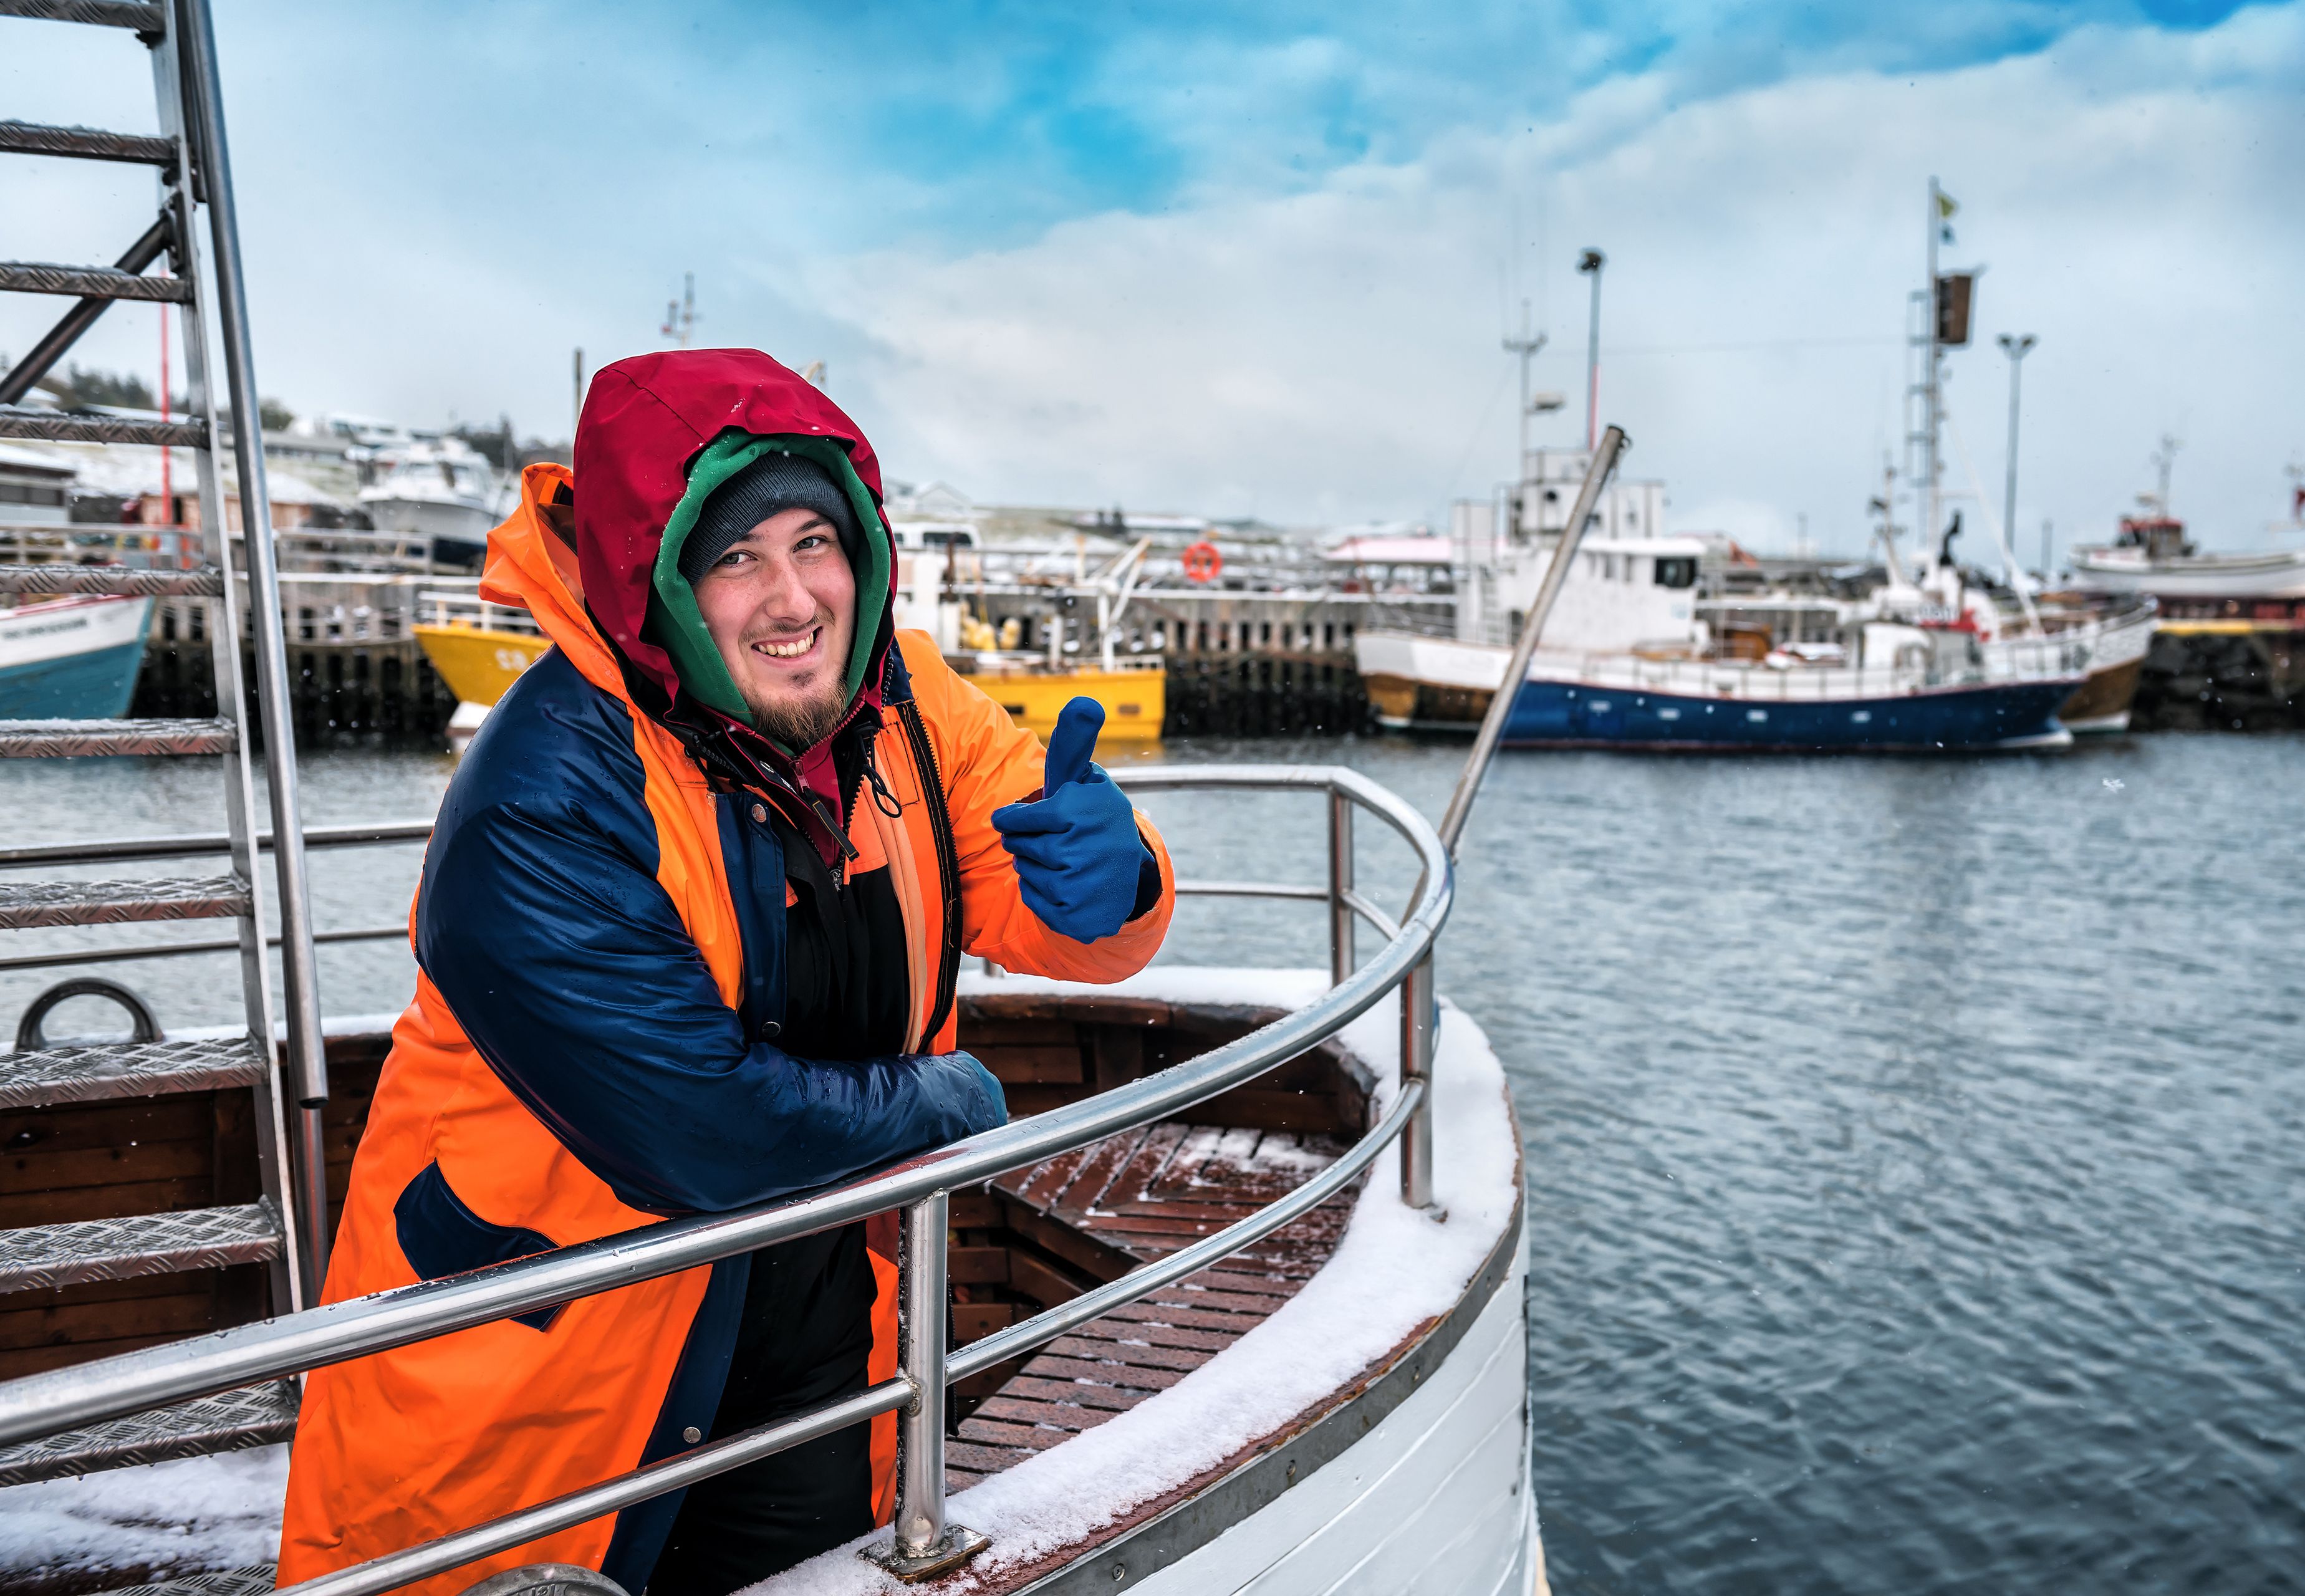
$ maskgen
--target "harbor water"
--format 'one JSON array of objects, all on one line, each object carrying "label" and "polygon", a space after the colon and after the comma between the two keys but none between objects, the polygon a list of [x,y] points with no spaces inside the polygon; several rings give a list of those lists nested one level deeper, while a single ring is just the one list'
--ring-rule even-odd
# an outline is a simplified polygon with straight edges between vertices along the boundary
[{"label": "harbor water", "polygon": [[[2296,943],[2305,919],[2305,738],[2157,735],[2056,756],[1956,761],[1505,754],[1474,814],[1440,966],[1440,989],[1486,1026],[1510,1070],[1527,1141],[1534,1470],[1552,1576],[1561,1592],[2266,1591],[2305,1579],[2305,1505],[2295,1424],[2305,1405],[2305,1271],[2292,1217],[2305,1178],[2304,967]],[[0,798],[23,842],[214,828],[212,765],[82,760],[0,767]],[[1321,816],[1304,797],[1166,794],[1149,803],[1193,876],[1314,881],[1324,857]],[[333,752],[303,763],[309,823],[429,816],[454,768],[444,756]],[[1221,900],[1185,905],[1166,959],[1235,964],[1321,963],[1325,944],[1317,907]],[[1167,760],[1348,762],[1437,815],[1463,748],[1382,740],[1170,743]],[[421,852],[395,846],[313,855],[321,927],[388,926],[404,920]],[[235,1018],[232,959],[212,955],[112,967],[176,1027]],[[413,969],[402,944],[324,947],[322,1004],[331,1014],[383,1014],[405,1002]],[[16,933],[7,952],[215,938],[198,924]],[[1399,902],[1400,851],[1364,821],[1361,879]],[[0,973],[0,1019],[63,972]],[[75,999],[51,1031],[106,1029],[101,1007]]]}]

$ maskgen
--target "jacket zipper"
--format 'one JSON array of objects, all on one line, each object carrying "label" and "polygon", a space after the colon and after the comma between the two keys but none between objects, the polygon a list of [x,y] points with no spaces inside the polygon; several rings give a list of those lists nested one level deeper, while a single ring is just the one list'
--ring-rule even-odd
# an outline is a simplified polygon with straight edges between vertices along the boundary
[{"label": "jacket zipper", "polygon": [[943,939],[933,1006],[922,1035],[922,1046],[929,1046],[946,1023],[954,1004],[961,950],[962,916],[956,846],[940,770],[915,701],[908,699],[895,705],[921,773],[937,855],[942,892]]}]

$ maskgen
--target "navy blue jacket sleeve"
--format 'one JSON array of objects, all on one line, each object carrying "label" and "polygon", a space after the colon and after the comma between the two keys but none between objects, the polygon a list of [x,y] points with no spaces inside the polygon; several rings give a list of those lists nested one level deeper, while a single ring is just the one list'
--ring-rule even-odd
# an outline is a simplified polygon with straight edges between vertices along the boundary
[{"label": "navy blue jacket sleeve", "polygon": [[1005,1122],[999,1083],[968,1054],[893,1057],[858,1063],[809,1061],[745,1036],[656,876],[652,829],[617,793],[545,793],[518,780],[491,802],[465,805],[453,788],[426,862],[417,918],[416,956],[480,1053],[520,1099],[625,1203],[656,1212],[727,1210],[814,1187]]}]

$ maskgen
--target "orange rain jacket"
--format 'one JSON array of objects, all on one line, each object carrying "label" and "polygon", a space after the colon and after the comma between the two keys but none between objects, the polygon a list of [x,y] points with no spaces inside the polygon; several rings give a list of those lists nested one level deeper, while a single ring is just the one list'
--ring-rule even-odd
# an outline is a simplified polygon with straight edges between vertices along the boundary
[{"label": "orange rain jacket", "polygon": [[[421,971],[413,1002],[398,1021],[353,1168],[323,1300],[335,1302],[634,1228],[668,1213],[744,1206],[875,1167],[999,1120],[997,1088],[955,1048],[952,981],[962,950],[1017,971],[1101,982],[1135,972],[1160,947],[1173,905],[1173,872],[1156,831],[1138,817],[1161,881],[1158,904],[1094,945],[1061,938],[1031,914],[990,813],[1039,790],[1043,750],[914,632],[874,659],[872,710],[886,721],[868,755],[900,812],[863,796],[846,826],[852,876],[887,868],[905,925],[913,1005],[905,1057],[858,1065],[811,1064],[776,1050],[785,893],[759,802],[795,798],[772,780],[749,787],[708,774],[660,710],[661,658],[626,629],[615,648],[593,617],[634,614],[632,591],[609,603],[584,585],[632,581],[694,453],[726,429],[833,437],[879,500],[878,472],[860,433],[821,394],[754,351],[645,356],[603,370],[588,399],[576,455],[587,486],[567,535],[575,473],[555,464],[526,469],[520,507],[490,536],[483,598],[529,610],[555,645],[494,709],[444,799],[411,921]],[[298,1582],[558,1496],[681,1450],[712,1422],[737,1328],[747,1261],[738,1258],[319,1371],[310,1378],[292,1459],[279,1583]],[[449,1596],[492,1572],[538,1561],[579,1564],[643,1590],[678,1504],[660,1498],[407,1587]],[[879,1290],[870,1376],[895,1371],[894,1218],[867,1227]],[[892,1507],[893,1414],[872,1430],[874,1514],[885,1523]]]}]

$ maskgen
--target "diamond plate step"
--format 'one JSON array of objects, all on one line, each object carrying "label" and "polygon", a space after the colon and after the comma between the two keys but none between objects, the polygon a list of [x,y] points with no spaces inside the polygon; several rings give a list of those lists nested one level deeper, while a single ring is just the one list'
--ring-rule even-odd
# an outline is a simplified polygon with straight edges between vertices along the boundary
[{"label": "diamond plate step", "polygon": [[0,1056],[0,1110],[149,1097],[253,1085],[263,1074],[267,1065],[255,1041],[245,1036],[67,1047]]},{"label": "diamond plate step", "polygon": [[111,1421],[42,1439],[0,1447],[0,1487],[286,1441],[293,1437],[297,1407],[296,1388],[286,1381],[230,1392],[188,1404]]},{"label": "diamond plate step", "polygon": [[0,404],[0,437],[55,441],[166,445],[200,448],[207,446],[208,432],[205,422],[198,420],[166,421],[106,416],[83,416]]},{"label": "diamond plate step", "polygon": [[190,300],[191,284],[183,279],[163,276],[149,276],[113,267],[72,266],[39,262],[0,262],[0,291],[42,293],[111,300],[184,302]]},{"label": "diamond plate step", "polygon": [[121,28],[148,35],[160,35],[165,26],[160,6],[142,0],[0,0],[0,15]]},{"label": "diamond plate step", "polygon": [[179,719],[106,720],[0,720],[0,758],[217,754],[231,751],[238,743],[236,726],[225,719]]},{"label": "diamond plate step", "polygon": [[79,126],[51,126],[11,119],[0,121],[0,153],[27,154],[173,166],[176,149],[171,140],[156,136],[124,134]]},{"label": "diamond plate step", "polygon": [[283,1239],[277,1219],[259,1203],[92,1220],[70,1221],[0,1231],[0,1292],[40,1289],[269,1261],[280,1255]]},{"label": "diamond plate step", "polygon": [[30,595],[95,594],[166,597],[176,596],[213,597],[222,595],[222,576],[213,565],[185,570],[140,569],[120,566],[85,566],[60,562],[37,565],[0,565],[0,591]]},{"label": "diamond plate step", "polygon": [[247,913],[251,900],[246,884],[234,877],[0,883],[0,928],[24,928],[229,917]]},{"label": "diamond plate step", "polygon": [[158,1583],[123,1587],[99,1592],[96,1596],[268,1596],[276,1588],[276,1565],[258,1563],[232,1570],[194,1575]]}]

